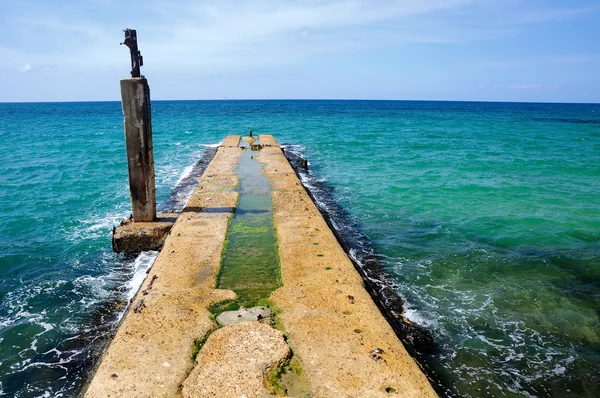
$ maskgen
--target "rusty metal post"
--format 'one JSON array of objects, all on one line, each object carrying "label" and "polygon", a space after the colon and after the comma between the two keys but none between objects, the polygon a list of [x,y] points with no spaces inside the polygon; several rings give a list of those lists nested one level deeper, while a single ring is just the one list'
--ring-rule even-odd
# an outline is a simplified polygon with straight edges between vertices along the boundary
[{"label": "rusty metal post", "polygon": [[137,38],[137,34],[136,30],[126,28],[124,31],[125,35],[125,40],[121,44],[121,45],[125,44],[130,49],[131,63],[132,66],[131,75],[132,78],[141,77],[140,67],[143,66],[143,57],[138,49]]},{"label": "rusty metal post", "polygon": [[150,91],[146,78],[140,75],[140,67],[143,63],[141,55],[137,48],[137,38],[135,30],[125,29],[125,44],[130,48],[132,65],[131,78],[120,80],[126,146],[128,163],[130,193],[133,217],[133,222],[150,222],[156,220],[156,198],[151,118]]}]

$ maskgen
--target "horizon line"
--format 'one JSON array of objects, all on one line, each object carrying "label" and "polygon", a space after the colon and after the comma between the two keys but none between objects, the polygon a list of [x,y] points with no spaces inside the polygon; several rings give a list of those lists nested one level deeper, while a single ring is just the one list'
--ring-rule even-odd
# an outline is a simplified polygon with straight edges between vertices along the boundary
[{"label": "horizon line", "polygon": [[[238,101],[350,101],[397,102],[441,102],[474,103],[494,103],[517,104],[558,104],[569,105],[600,105],[600,102],[568,102],[546,101],[517,101],[495,100],[459,100],[437,99],[368,99],[328,98],[324,99],[320,98],[299,98],[295,99],[289,98],[223,98],[219,99],[151,99],[151,102],[192,102],[211,101],[215,102]],[[0,104],[33,104],[88,103],[120,103],[122,100],[74,100],[72,101],[0,101]]]}]

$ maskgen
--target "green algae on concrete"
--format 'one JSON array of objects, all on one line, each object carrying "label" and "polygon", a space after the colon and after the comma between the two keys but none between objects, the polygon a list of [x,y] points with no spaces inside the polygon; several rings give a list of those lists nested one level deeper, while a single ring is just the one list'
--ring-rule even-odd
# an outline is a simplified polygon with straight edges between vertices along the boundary
[{"label": "green algae on concrete", "polygon": [[263,165],[256,161],[251,150],[245,149],[239,161],[236,171],[239,178],[238,190],[240,194],[238,205],[229,227],[222,265],[217,284],[218,288],[234,290],[238,296],[237,303],[246,308],[254,306],[262,299],[268,298],[272,292],[281,285],[280,269],[275,231],[273,224],[273,209],[270,183],[262,172]]},{"label": "green algae on concrete", "polygon": [[282,366],[272,369],[268,372],[267,381],[273,395],[278,396],[286,396],[302,398],[303,397],[310,397],[308,383],[304,374],[300,361],[292,352],[292,355]]},{"label": "green algae on concrete", "polygon": [[191,359],[192,362],[195,362],[198,354],[208,339],[210,335],[213,332],[209,332],[204,336],[195,340],[192,352]]}]

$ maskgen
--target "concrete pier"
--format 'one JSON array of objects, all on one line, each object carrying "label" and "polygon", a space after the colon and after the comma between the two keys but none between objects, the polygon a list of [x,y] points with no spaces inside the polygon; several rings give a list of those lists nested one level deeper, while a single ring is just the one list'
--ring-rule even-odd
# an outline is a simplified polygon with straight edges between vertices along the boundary
[{"label": "concrete pier", "polygon": [[[237,297],[233,291],[215,288],[229,222],[238,202],[236,166],[242,151],[239,147],[240,136],[227,137],[209,165],[186,207],[176,220],[160,254],[128,310],[121,325],[103,357],[85,393],[85,397],[258,397],[274,395],[328,397],[432,397],[437,395],[416,363],[409,355],[364,288],[362,280],[302,185],[273,136],[262,135],[258,138],[262,148],[256,156],[271,184],[275,227],[278,241],[282,286],[272,293],[269,302],[276,314],[277,321],[270,325],[258,321],[219,326],[211,316],[210,305]],[[194,346],[199,349],[195,362],[191,360]],[[284,369],[296,369],[284,376]]]}]

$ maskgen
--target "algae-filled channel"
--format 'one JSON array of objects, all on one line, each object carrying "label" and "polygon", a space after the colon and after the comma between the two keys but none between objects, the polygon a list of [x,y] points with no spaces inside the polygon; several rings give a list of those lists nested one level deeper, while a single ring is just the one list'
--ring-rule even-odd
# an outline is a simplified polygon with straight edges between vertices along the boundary
[{"label": "algae-filled channel", "polygon": [[263,165],[254,159],[254,155],[258,153],[245,146],[236,170],[239,180],[238,191],[240,195],[237,207],[229,226],[221,270],[218,282],[218,287],[235,291],[238,296],[237,303],[245,307],[253,307],[259,300],[268,298],[273,290],[280,286],[280,272],[276,238],[273,223],[273,209],[270,183],[262,172]]}]

